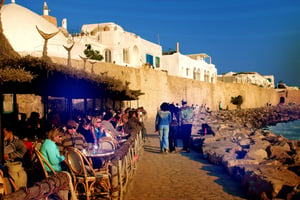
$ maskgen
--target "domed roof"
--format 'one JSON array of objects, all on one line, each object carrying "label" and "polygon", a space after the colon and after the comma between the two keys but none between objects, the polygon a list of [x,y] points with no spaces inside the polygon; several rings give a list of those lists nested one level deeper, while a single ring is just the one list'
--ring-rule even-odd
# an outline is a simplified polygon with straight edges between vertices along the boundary
[{"label": "domed roof", "polygon": [[[42,55],[44,40],[41,35],[37,32],[36,26],[41,30],[46,33],[53,33],[58,31],[59,29],[54,25],[42,17],[28,9],[14,3],[3,5],[0,13],[1,17],[4,34],[14,49],[22,55],[30,54],[34,56],[38,56]],[[52,38],[48,40],[48,47],[47,51],[49,56],[57,56],[61,57],[62,55],[67,56],[67,52],[62,45],[67,45],[67,39],[64,35],[60,32]]]}]

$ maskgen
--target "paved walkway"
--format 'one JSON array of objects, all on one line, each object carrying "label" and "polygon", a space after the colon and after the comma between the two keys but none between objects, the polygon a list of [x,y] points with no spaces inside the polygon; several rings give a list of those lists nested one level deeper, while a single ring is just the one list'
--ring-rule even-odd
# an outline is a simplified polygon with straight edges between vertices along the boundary
[{"label": "paved walkway", "polygon": [[137,169],[132,179],[128,185],[127,191],[124,196],[124,200],[228,200],[233,200],[246,199],[245,195],[242,192],[238,182],[235,182],[226,172],[222,167],[213,165],[204,160],[200,157],[199,153],[192,151],[188,154],[182,152],[175,154],[176,153],[162,154],[159,151],[159,141],[158,136],[149,137],[149,141],[145,143],[145,149],[138,163]]}]

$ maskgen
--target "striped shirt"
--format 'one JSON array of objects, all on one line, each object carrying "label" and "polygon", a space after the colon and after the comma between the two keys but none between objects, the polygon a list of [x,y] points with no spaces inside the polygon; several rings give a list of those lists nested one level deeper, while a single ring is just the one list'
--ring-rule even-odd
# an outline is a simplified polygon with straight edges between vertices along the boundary
[{"label": "striped shirt", "polygon": [[59,150],[61,153],[65,151],[66,149],[70,147],[74,147],[80,150],[88,148],[87,147],[87,143],[83,135],[79,133],[76,132],[74,135],[66,133],[61,139],[61,143],[58,143]]}]

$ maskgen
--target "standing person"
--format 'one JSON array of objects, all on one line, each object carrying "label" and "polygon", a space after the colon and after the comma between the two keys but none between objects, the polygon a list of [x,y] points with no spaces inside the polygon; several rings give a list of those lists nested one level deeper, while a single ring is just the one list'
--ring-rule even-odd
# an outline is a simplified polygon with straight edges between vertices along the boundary
[{"label": "standing person", "polygon": [[187,152],[188,154],[190,151],[190,147],[191,131],[194,117],[194,113],[192,108],[189,106],[187,106],[187,102],[186,100],[182,100],[182,106],[180,109],[179,120],[179,124],[181,127],[182,140],[183,144],[183,148],[182,150]]},{"label": "standing person", "polygon": [[179,121],[178,123],[179,116],[178,118],[179,112],[179,108],[177,108],[173,103],[168,106],[170,106],[169,108],[171,113],[172,119],[171,123],[168,125],[170,126],[169,131],[169,148],[170,152],[173,152],[177,153],[178,151],[178,142],[177,144],[178,138],[178,127]]},{"label": "standing person", "polygon": [[[47,140],[46,138],[41,147],[41,153],[45,158],[46,160],[54,170],[54,171],[58,172],[62,172],[61,163],[65,160],[65,156],[61,155],[60,154],[58,146],[57,147],[56,143],[59,142],[62,136],[61,132],[57,129],[53,129],[48,132]],[[51,172],[50,168],[46,165],[45,166],[47,172]]]},{"label": "standing person", "polygon": [[169,149],[169,125],[171,121],[172,117],[171,116],[171,112],[169,111],[169,107],[168,103],[165,102],[161,104],[160,109],[157,113],[156,117],[155,126],[156,131],[160,132],[159,133],[160,142],[160,146],[161,152],[163,152],[168,153]]}]

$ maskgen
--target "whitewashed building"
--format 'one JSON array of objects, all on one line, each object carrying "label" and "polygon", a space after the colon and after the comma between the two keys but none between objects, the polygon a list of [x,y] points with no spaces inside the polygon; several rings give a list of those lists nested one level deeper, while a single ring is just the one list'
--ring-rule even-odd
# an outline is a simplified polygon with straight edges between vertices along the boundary
[{"label": "whitewashed building", "polygon": [[[21,6],[15,3],[3,5],[1,11],[1,17],[3,30],[4,34],[12,46],[19,54],[24,55],[41,56],[43,50],[44,40],[38,32],[36,27],[46,33],[53,33],[59,31],[56,25],[46,19],[28,9]],[[61,31],[48,41],[48,55],[53,56],[63,57],[67,57],[67,52],[62,45],[67,45],[68,37],[67,39]]]},{"label": "whitewashed building", "polygon": [[227,83],[247,83],[256,85],[262,87],[267,88],[267,87],[271,88],[275,88],[274,77],[273,75],[269,75],[263,76],[256,72],[238,72],[240,73],[232,72],[227,72],[229,73],[223,74],[218,76],[218,81],[226,82]]},{"label": "whitewashed building", "polygon": [[90,44],[94,50],[98,50],[104,57],[104,62],[111,62],[125,66],[139,67],[146,63],[150,63],[153,67],[159,67],[162,54],[162,47],[159,45],[146,40],[132,33],[126,32],[118,25],[114,23],[104,23],[85,25],[82,26],[82,32],[79,36],[73,37],[67,33],[66,34],[67,23],[66,19],[63,19],[62,28],[58,28],[57,25],[56,18],[48,15],[48,7],[45,2],[44,5],[43,15],[41,16],[13,2],[10,4],[3,5],[1,12],[1,16],[4,33],[14,49],[22,55],[42,56],[44,40],[38,32],[36,27],[47,34],[54,33],[60,30],[60,32],[48,41],[47,51],[49,56],[51,56],[67,58],[68,53],[63,46],[70,47],[74,43],[71,53],[72,59],[81,59],[84,55],[84,49],[86,48],[86,44]]},{"label": "whitewashed building", "polygon": [[4,34],[7,38],[15,51],[22,55],[41,56],[43,52],[44,40],[37,30],[37,27],[45,33],[50,34],[59,31],[53,38],[49,39],[47,47],[47,56],[67,58],[69,54],[65,48],[73,45],[71,52],[71,58],[80,60],[81,58],[85,57],[84,52],[87,44],[91,45],[92,50],[97,50],[104,58],[103,62],[109,62],[124,66],[136,67],[147,66],[157,70],[167,70],[169,75],[177,76],[207,82],[215,83],[217,78],[217,70],[211,62],[211,58],[206,54],[182,55],[179,51],[179,44],[177,44],[177,51],[171,54],[167,54],[163,55],[161,45],[148,41],[133,33],[127,32],[120,26],[112,22],[106,23],[86,24],[82,26],[81,33],[74,36],[70,35],[67,30],[67,19],[62,19],[62,27],[57,27],[57,22],[55,17],[49,15],[48,5],[44,1],[43,11],[43,15],[39,15],[26,8],[19,5],[13,0],[11,4],[2,5],[1,16]]},{"label": "whitewashed building", "polygon": [[162,47],[159,45],[146,40],[140,37],[133,33],[127,32],[120,26],[114,23],[110,22],[111,23],[105,23],[91,24],[83,25],[81,30],[83,34],[74,38],[78,42],[83,41],[92,45],[92,48],[99,50],[100,54],[104,56],[104,62],[112,62],[116,64],[126,66],[139,67],[146,63],[147,63],[154,67],[159,68],[160,64],[160,59],[162,55]]},{"label": "whitewashed building", "polygon": [[177,46],[176,51],[164,53],[161,60],[161,69],[167,71],[169,75],[182,77],[197,80],[206,82],[215,83],[217,79],[217,69],[216,69],[214,64],[211,63],[211,57],[204,53],[198,54],[184,55],[179,52],[179,43],[177,43]]}]

